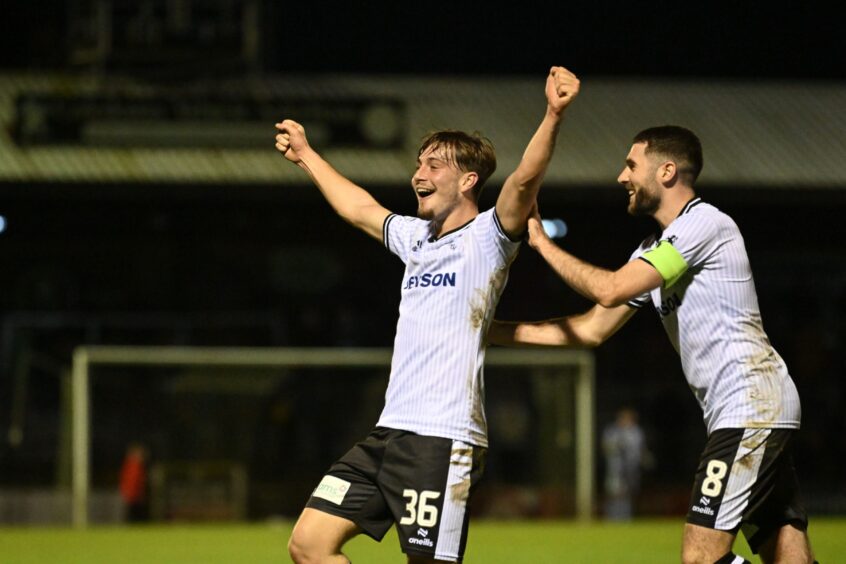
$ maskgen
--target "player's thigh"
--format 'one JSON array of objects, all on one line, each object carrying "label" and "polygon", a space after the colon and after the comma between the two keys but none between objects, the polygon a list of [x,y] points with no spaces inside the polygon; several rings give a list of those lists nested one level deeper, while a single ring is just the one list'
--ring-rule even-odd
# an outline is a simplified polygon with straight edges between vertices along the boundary
[{"label": "player's thigh", "polygon": [[312,508],[305,508],[294,526],[289,543],[293,550],[313,554],[335,554],[340,552],[342,546],[351,538],[362,532],[360,527],[348,519],[334,515]]},{"label": "player's thigh", "polygon": [[759,553],[763,563],[786,562],[805,563],[810,564],[814,561],[813,554],[806,531],[791,524],[783,526],[760,546]]},{"label": "player's thigh", "polygon": [[682,549],[682,562],[687,563],[703,563],[710,564],[717,561],[731,550],[735,539],[735,534],[731,532],[718,530],[698,525],[687,523],[684,530]]}]

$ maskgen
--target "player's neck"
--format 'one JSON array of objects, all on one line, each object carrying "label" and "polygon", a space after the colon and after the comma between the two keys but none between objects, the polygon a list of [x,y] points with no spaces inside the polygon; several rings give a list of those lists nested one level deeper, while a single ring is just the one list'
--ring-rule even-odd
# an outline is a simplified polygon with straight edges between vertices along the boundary
[{"label": "player's neck", "polygon": [[687,204],[697,196],[692,189],[674,191],[671,196],[666,193],[658,210],[653,215],[654,219],[658,222],[662,230],[667,228],[679,215]]},{"label": "player's neck", "polygon": [[477,216],[479,212],[478,207],[475,203],[465,202],[452,210],[443,218],[436,218],[432,220],[431,232],[435,237],[439,237],[464,225]]}]

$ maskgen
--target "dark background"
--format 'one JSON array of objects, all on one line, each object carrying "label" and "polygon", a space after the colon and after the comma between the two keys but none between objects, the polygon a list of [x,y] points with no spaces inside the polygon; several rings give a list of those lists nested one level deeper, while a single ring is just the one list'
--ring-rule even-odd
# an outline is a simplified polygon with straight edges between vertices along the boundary
[{"label": "dark background", "polygon": [[[479,3],[425,4],[410,6],[400,3],[349,6],[264,0],[261,4],[261,66],[266,72],[432,74],[532,74],[559,63],[586,77],[593,75],[666,78],[793,79],[844,79],[844,43],[834,8],[816,3],[789,2],[776,8],[733,2],[694,6],[673,2],[658,2],[645,5],[620,5],[614,2],[574,3],[509,3],[502,9]],[[69,40],[66,23],[75,3],[56,0],[14,0],[4,3],[1,67],[20,69],[58,68],[65,64]],[[236,14],[240,2],[221,0],[204,4],[227,6]]]},{"label": "dark background", "polygon": [[[9,222],[0,239],[0,314],[9,319],[26,314],[44,325],[17,336],[2,361],[0,425],[12,427],[13,364],[21,350],[35,351],[39,360],[30,376],[22,446],[0,446],[0,484],[50,484],[55,478],[59,388],[55,368],[67,365],[72,348],[83,343],[273,346],[392,345],[403,265],[379,246],[338,219],[310,186],[156,184],[58,184],[26,182],[0,184],[0,212]],[[246,70],[234,64],[223,69],[229,78],[243,72],[275,75],[337,73],[433,75],[537,75],[553,64],[568,66],[588,84],[591,77],[640,78],[651,81],[842,81],[846,75],[838,19],[808,4],[791,4],[778,10],[734,3],[732,8],[702,9],[661,4],[622,10],[613,3],[591,7],[510,5],[505,8],[434,5],[343,8],[264,1],[259,63]],[[797,465],[815,511],[833,510],[823,500],[846,487],[838,461],[846,455],[842,434],[844,316],[846,312],[842,214],[846,185],[826,189],[704,186],[700,195],[732,215],[744,233],[757,284],[765,326],[776,349],[785,357],[804,400],[804,429],[797,447]],[[656,513],[680,510],[705,436],[700,411],[685,383],[678,360],[656,316],[647,310],[636,316],[619,334],[597,351],[598,424],[607,423],[621,404],[635,405],[658,463],[645,477],[647,492],[674,491],[681,505],[645,506]],[[653,224],[626,216],[624,196],[602,186],[545,186],[542,200],[545,215],[565,218],[571,230],[561,244],[580,256],[610,269],[622,264]],[[5,3],[0,48],[0,71],[87,72],[67,63],[69,3],[40,1]],[[501,319],[540,318],[580,311],[590,305],[566,289],[530,249],[521,251],[497,314]],[[412,193],[404,186],[368,186],[385,205],[400,213],[414,214]],[[121,445],[117,442],[100,455],[102,484],[113,480]],[[166,436],[143,437],[160,459],[181,450]],[[263,476],[291,465],[290,459],[280,456],[255,458]],[[330,415],[345,407],[330,404],[322,414],[302,414],[330,430],[341,423]],[[215,73],[215,56],[208,56],[183,81]],[[328,450],[315,455],[313,476],[340,453]],[[143,395],[141,379],[112,395]],[[156,80],[156,64],[136,62],[133,68]],[[492,205],[495,191],[488,189],[482,207]],[[273,442],[259,421],[255,434]],[[220,448],[218,436],[208,438],[208,449]],[[175,80],[165,67],[160,75]]]}]

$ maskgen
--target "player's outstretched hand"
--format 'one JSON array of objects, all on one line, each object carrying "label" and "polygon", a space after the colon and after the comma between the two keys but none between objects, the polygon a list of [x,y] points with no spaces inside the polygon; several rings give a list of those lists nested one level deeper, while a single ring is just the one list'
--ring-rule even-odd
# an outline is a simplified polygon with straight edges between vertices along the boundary
[{"label": "player's outstretched hand", "polygon": [[537,250],[539,246],[547,242],[551,242],[551,240],[543,228],[542,221],[537,205],[535,203],[528,220],[528,242],[531,247]]},{"label": "player's outstretched hand", "polygon": [[549,109],[559,115],[572,101],[579,94],[580,82],[574,73],[563,67],[557,66],[551,67],[547,80],[545,91],[548,103]]},{"label": "player's outstretched hand", "polygon": [[305,133],[303,126],[292,120],[286,120],[276,124],[277,134],[275,138],[276,144],[276,148],[289,162],[298,163],[301,161],[303,153],[310,148]]}]

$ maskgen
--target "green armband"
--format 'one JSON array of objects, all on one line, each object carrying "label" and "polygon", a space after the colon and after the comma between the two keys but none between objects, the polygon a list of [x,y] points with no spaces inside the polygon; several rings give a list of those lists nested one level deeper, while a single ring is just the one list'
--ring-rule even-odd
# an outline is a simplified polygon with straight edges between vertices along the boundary
[{"label": "green armband", "polygon": [[675,284],[687,270],[688,266],[681,254],[667,241],[661,240],[657,247],[643,254],[643,258],[649,262],[659,273],[662,277],[664,281],[664,287],[668,288]]}]

